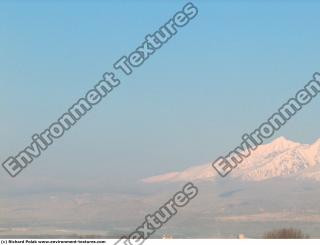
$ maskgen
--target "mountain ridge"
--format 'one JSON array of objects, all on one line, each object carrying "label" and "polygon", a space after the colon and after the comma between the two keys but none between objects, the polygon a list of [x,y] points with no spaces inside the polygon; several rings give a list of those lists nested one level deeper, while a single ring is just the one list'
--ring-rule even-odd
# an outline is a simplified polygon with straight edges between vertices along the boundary
[{"label": "mountain ridge", "polygon": [[[270,143],[259,146],[256,150],[252,152],[251,156],[246,159],[227,177],[239,179],[243,181],[262,181],[278,177],[285,178],[291,178],[304,179],[316,181],[320,181],[320,139],[316,140],[313,144],[303,144],[289,140],[284,137],[279,137]],[[179,172],[171,172],[142,179],[142,182],[149,184],[175,182],[198,181],[214,181],[218,178],[221,178],[212,167],[210,163],[202,165],[198,165]]]}]

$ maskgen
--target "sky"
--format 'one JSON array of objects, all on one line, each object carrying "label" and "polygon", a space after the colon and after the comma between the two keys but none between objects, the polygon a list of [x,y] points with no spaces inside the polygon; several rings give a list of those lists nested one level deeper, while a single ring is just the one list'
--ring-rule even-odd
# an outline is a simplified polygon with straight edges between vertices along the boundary
[{"label": "sky", "polygon": [[[40,180],[44,187],[49,188],[51,184],[67,190],[64,185],[91,188],[90,183],[101,181],[112,189],[153,175],[182,170],[188,167],[209,162],[230,151],[241,142],[241,137],[244,133],[253,131],[308,82],[314,72],[319,71],[319,24],[318,11],[320,3],[312,1],[193,1],[199,12],[197,16],[130,76],[120,76],[122,84],[35,161],[17,179],[11,179],[4,171],[0,171],[1,191],[11,190],[13,186],[18,189],[30,182]],[[132,52],[143,42],[146,35],[153,33],[185,5],[186,1],[12,1],[2,0],[0,4],[0,94],[1,121],[0,162],[5,161],[10,155],[15,155],[31,143],[31,135],[41,132],[60,117],[66,110],[98,82],[104,72],[113,71],[113,63],[123,56]],[[319,126],[319,99],[316,98],[292,119],[273,138],[283,136],[302,143],[311,143],[320,137]]]}]

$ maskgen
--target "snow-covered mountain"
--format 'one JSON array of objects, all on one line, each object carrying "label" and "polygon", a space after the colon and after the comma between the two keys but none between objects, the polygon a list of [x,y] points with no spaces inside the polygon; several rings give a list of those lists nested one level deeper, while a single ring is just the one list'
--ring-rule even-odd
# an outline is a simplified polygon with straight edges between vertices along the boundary
[{"label": "snow-covered mountain", "polygon": [[[268,144],[262,145],[259,147],[235,169],[230,174],[227,178],[235,178],[247,181],[262,181],[277,177],[288,178],[293,178],[309,180],[320,181],[320,139],[314,143],[309,145],[291,141],[283,137],[281,137]],[[213,181],[218,178],[221,178],[212,167],[210,162],[208,164],[192,167],[180,172],[173,172],[144,179],[143,182],[148,183],[177,182],[194,181]]]}]

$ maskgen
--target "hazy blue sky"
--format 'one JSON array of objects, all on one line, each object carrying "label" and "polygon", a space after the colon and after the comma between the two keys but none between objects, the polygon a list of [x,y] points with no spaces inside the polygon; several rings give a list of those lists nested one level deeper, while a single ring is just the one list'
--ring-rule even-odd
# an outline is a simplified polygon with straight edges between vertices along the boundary
[{"label": "hazy blue sky", "polygon": [[[319,61],[320,46],[319,19],[318,15],[320,4],[315,1],[281,1],[192,1],[199,9],[199,15],[192,21],[129,77],[121,76],[122,84],[105,100],[87,115],[19,176],[20,180],[11,180],[4,171],[0,171],[2,187],[15,185],[21,180],[53,179],[57,182],[84,185],[89,181],[102,179],[114,186],[156,174],[183,169],[190,166],[211,161],[235,147],[239,142],[242,134],[251,131],[264,121],[311,79],[312,73],[320,70]],[[123,55],[127,55],[142,43],[146,35],[154,32],[182,8],[186,1],[107,1],[46,1],[0,1],[0,88],[1,124],[0,159],[2,163],[8,156],[16,154],[30,144],[32,135],[43,131],[99,80],[104,72],[113,71],[112,64]],[[316,99],[287,124],[276,136],[283,136],[305,143],[310,143],[319,137],[319,99]]]}]

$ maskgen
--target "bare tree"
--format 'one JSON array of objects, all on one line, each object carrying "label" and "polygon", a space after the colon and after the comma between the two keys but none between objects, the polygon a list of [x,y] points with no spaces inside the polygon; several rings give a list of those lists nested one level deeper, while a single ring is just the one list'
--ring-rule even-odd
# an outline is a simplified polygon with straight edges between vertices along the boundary
[{"label": "bare tree", "polygon": [[301,230],[297,229],[290,228],[288,229],[282,229],[274,230],[270,232],[265,233],[263,237],[265,239],[308,239],[309,237],[308,235],[304,234],[303,233]]}]

